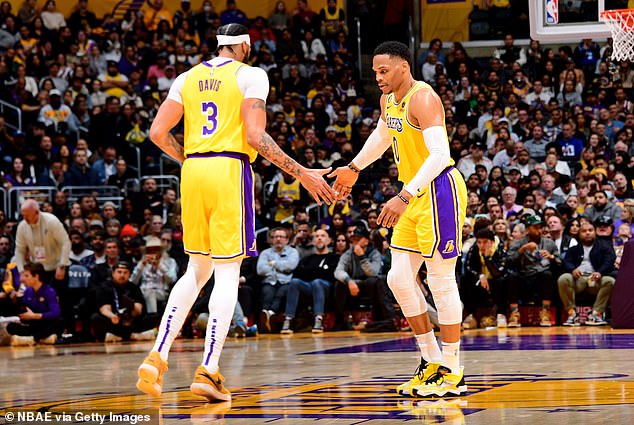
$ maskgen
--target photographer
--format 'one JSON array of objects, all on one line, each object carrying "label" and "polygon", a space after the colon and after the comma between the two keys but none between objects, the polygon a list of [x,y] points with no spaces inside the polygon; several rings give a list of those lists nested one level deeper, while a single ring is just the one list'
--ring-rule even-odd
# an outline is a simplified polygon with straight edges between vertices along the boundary
[{"label": "photographer", "polygon": [[145,314],[144,298],[139,287],[130,282],[132,267],[130,263],[119,261],[113,269],[111,281],[106,284],[97,293],[97,304],[100,310],[92,316],[92,322],[93,334],[98,341],[117,342],[124,340],[149,340],[154,339],[155,335],[153,328],[159,324],[159,317],[155,315],[149,315]]}]

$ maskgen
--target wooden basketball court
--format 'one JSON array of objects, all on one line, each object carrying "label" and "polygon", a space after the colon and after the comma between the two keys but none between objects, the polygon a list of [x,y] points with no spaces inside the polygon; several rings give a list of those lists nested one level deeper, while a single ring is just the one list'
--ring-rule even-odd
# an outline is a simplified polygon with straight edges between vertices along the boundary
[{"label": "wooden basketball court", "polygon": [[[602,423],[625,424],[634,422],[634,381],[632,377],[634,350],[634,331],[617,331],[606,328],[572,328],[554,327],[466,331],[463,335],[462,356],[469,394],[458,399],[415,399],[398,396],[393,388],[411,377],[419,361],[413,337],[406,333],[364,334],[356,332],[328,333],[317,336],[303,332],[291,336],[267,335],[246,339],[228,338],[221,360],[221,369],[233,394],[232,404],[210,404],[189,392],[189,385],[202,355],[202,340],[177,340],[171,355],[162,398],[153,399],[136,391],[136,369],[152,343],[90,344],[71,346],[1,347],[0,368],[2,372],[0,423],[52,423],[18,420],[17,412],[33,412],[68,415],[110,412],[117,414],[152,414],[150,423],[174,424],[205,423],[254,424],[270,423],[281,424],[314,423],[354,424],[431,423],[462,424],[591,424]],[[93,424],[101,421],[87,421],[85,415],[80,423]]]}]

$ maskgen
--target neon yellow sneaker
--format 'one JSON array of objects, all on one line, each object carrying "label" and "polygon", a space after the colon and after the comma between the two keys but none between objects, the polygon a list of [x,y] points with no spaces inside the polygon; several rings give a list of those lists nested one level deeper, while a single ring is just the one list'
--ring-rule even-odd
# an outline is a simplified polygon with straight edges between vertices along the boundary
[{"label": "neon yellow sneaker", "polygon": [[162,390],[162,386],[163,374],[168,370],[168,366],[167,362],[163,361],[157,351],[152,351],[144,360],[144,362],[138,367],[138,374],[139,378],[136,385],[139,390],[154,397],[160,397]]},{"label": "neon yellow sneaker", "polygon": [[435,396],[439,397],[450,396],[460,396],[467,393],[467,385],[465,384],[464,377],[463,367],[460,368],[458,374],[454,374],[450,369],[444,366],[439,366],[436,372],[429,377],[423,384],[413,387],[412,391],[415,396],[422,397],[426,397]]},{"label": "neon yellow sneaker", "polygon": [[412,388],[419,385],[423,384],[429,377],[435,373],[440,365],[439,363],[430,363],[421,358],[421,362],[416,370],[414,375],[409,381],[396,387],[397,394],[408,396],[413,396],[412,392]]}]

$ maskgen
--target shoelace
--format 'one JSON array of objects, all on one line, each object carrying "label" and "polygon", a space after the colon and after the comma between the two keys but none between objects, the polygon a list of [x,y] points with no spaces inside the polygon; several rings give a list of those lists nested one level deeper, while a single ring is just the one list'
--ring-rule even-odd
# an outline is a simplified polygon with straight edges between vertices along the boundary
[{"label": "shoelace", "polygon": [[420,363],[415,372],[415,376],[417,376],[420,380],[424,376],[424,372],[426,368],[427,364],[428,363]]},{"label": "shoelace", "polygon": [[438,383],[439,380],[441,384],[447,371],[441,366],[438,370],[438,371],[431,375],[425,382],[425,384],[429,385],[430,384],[434,384]]}]

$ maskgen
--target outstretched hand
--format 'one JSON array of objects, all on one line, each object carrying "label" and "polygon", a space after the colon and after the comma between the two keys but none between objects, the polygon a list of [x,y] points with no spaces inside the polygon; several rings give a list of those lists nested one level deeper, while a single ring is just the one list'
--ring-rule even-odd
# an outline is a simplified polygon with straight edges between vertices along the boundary
[{"label": "outstretched hand", "polygon": [[327,176],[328,178],[337,177],[333,185],[333,188],[336,195],[337,199],[344,199],[350,195],[352,187],[355,183],[358,177],[358,173],[354,171],[347,166],[339,167]]},{"label": "outstretched hand", "polygon": [[321,206],[323,201],[328,205],[332,204],[336,199],[336,193],[328,184],[324,179],[324,175],[330,172],[332,168],[330,167],[326,169],[313,169],[303,168],[299,177],[299,181],[315,200]]}]

